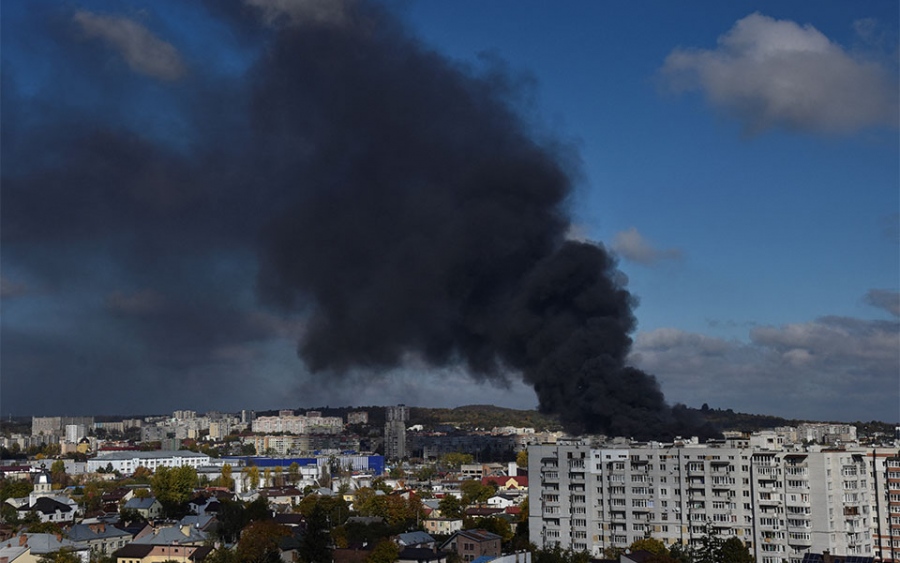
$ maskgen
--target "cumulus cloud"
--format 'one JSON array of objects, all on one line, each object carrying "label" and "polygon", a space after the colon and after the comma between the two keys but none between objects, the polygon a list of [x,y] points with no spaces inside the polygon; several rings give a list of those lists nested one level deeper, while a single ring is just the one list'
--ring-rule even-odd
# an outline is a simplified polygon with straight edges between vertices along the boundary
[{"label": "cumulus cloud", "polygon": [[891,290],[881,289],[870,289],[864,297],[865,302],[875,307],[883,309],[896,317],[900,317],[900,293]]},{"label": "cumulus cloud", "polygon": [[74,19],[88,37],[102,39],[114,48],[134,71],[162,80],[171,81],[180,78],[185,72],[185,66],[179,53],[171,44],[157,37],[146,28],[134,21],[124,17],[98,15],[87,11],[80,11],[75,14]]},{"label": "cumulus cloud", "polygon": [[664,249],[655,248],[634,226],[616,234],[612,244],[613,250],[627,260],[646,265],[651,265],[664,260],[677,260],[682,258],[682,250],[674,248]]},{"label": "cumulus cloud", "polygon": [[830,40],[811,25],[803,25],[754,13],[738,21],[732,29],[720,37],[716,49],[676,49],[667,57],[661,72],[668,85],[676,92],[701,91],[712,106],[739,120],[748,132],[755,133],[771,128],[783,128],[806,132],[849,133],[865,127],[883,125],[897,127],[897,79],[896,70],[848,51]]},{"label": "cumulus cloud", "polygon": [[[900,363],[900,323],[830,316],[805,323],[753,328],[749,334],[749,341],[727,340],[670,328],[659,329],[637,335],[631,360],[639,367],[656,374],[669,399],[695,406],[705,402],[718,407],[794,418],[844,420],[854,417],[860,401],[867,405],[873,418],[896,422],[898,400],[897,374]],[[847,396],[853,396],[857,404],[848,405]]]}]

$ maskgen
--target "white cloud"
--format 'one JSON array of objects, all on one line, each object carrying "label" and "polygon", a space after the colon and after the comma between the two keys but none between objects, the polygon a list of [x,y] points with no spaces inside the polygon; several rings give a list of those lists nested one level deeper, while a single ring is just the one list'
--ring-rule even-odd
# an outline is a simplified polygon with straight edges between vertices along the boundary
[{"label": "white cloud", "polygon": [[612,245],[613,250],[627,260],[647,265],[653,264],[663,260],[672,259],[677,260],[682,258],[682,254],[681,250],[673,248],[669,249],[656,249],[649,241],[645,239],[635,227],[632,227],[627,230],[617,233],[614,238]]},{"label": "white cloud", "polygon": [[75,14],[74,18],[88,37],[101,38],[115,48],[122,57],[134,71],[156,78],[169,81],[179,79],[186,71],[180,55],[173,45],[157,37],[143,26],[127,18],[121,17],[99,15],[86,11],[80,11]]},{"label": "white cloud", "polygon": [[312,24],[341,25],[345,23],[347,16],[348,0],[245,0],[245,3],[262,11],[263,21],[268,25],[276,25],[283,22],[287,22],[295,25],[302,24]]},{"label": "white cloud", "polygon": [[778,20],[756,13],[739,20],[731,30],[720,37],[716,49],[676,49],[667,57],[661,73],[675,92],[701,90],[713,106],[738,119],[750,133],[776,127],[810,132],[847,133],[869,126],[884,125],[897,127],[897,72],[881,64],[845,50],[810,25],[801,26],[792,21]]},{"label": "white cloud", "polygon": [[719,408],[796,418],[852,421],[857,419],[896,421],[899,415],[898,370],[900,363],[900,322],[872,321],[842,317],[824,317],[811,322],[753,328],[748,342],[721,339],[671,328],[659,329],[637,335],[631,360],[638,367],[656,375],[669,401],[696,406],[704,402]]}]

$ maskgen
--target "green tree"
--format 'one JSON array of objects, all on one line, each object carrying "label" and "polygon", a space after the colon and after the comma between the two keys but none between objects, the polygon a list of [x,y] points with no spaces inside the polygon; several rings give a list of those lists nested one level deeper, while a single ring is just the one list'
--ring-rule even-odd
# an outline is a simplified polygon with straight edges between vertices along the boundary
[{"label": "green tree", "polygon": [[68,484],[68,478],[65,467],[65,462],[61,459],[53,462],[50,469],[51,475],[51,482],[62,487],[67,486]]},{"label": "green tree", "polygon": [[718,561],[721,563],[753,563],[754,559],[751,554],[748,547],[737,537],[730,537],[721,544],[718,554]]},{"label": "green tree", "polygon": [[384,539],[378,543],[372,551],[366,558],[366,563],[394,563],[399,557],[400,550],[398,545],[389,539]]},{"label": "green tree", "polygon": [[301,540],[301,544],[298,550],[299,559],[303,563],[332,563],[332,551],[330,547],[330,540],[328,516],[322,505],[316,504],[307,519],[307,529]]},{"label": "green tree", "polygon": [[461,518],[463,513],[463,508],[459,498],[451,494],[447,494],[438,502],[438,509],[442,517],[447,518]]},{"label": "green tree", "polygon": [[151,480],[151,489],[153,494],[162,506],[164,514],[168,517],[180,517],[186,513],[186,505],[198,484],[197,470],[190,466],[170,467],[158,467]]},{"label": "green tree", "polygon": [[9,524],[14,526],[19,524],[18,511],[13,506],[3,501],[0,505],[0,520],[4,523]]},{"label": "green tree", "polygon": [[216,516],[217,524],[215,531],[216,536],[224,543],[229,544],[233,543],[238,539],[240,532],[247,523],[245,512],[245,508],[242,503],[226,499],[220,500],[220,507]]},{"label": "green tree", "polygon": [[290,535],[288,528],[277,523],[273,520],[261,520],[248,524],[241,533],[236,551],[237,559],[242,563],[278,563],[280,558],[279,540]]},{"label": "green tree", "polygon": [[474,459],[472,455],[459,452],[453,452],[442,455],[441,459],[441,465],[446,468],[454,471],[458,471],[462,465],[472,463],[473,459]]},{"label": "green tree", "polygon": [[295,485],[299,482],[300,478],[300,465],[296,462],[292,462],[288,469],[288,478],[291,485]]},{"label": "green tree", "polygon": [[516,463],[519,468],[527,469],[528,465],[528,454],[527,450],[522,450],[517,453],[516,458]]},{"label": "green tree", "polygon": [[481,517],[473,519],[465,519],[463,529],[482,529],[501,537],[503,542],[508,542],[512,540],[515,534],[511,526],[508,521],[502,518],[490,517]]},{"label": "green tree", "polygon": [[642,550],[657,555],[668,555],[669,552],[664,543],[660,540],[650,537],[637,540],[632,543],[629,548],[633,552]]},{"label": "green tree", "polygon": [[476,503],[483,503],[496,494],[496,488],[490,485],[485,485],[476,479],[463,481],[460,485],[460,491],[462,494],[462,504],[466,506]]},{"label": "green tree", "polygon": [[82,563],[80,558],[73,549],[64,548],[55,552],[44,554],[38,558],[39,563]]},{"label": "green tree", "polygon": [[33,486],[30,482],[23,480],[0,479],[0,504],[10,498],[19,498],[28,496],[33,491]]},{"label": "green tree", "polygon": [[223,547],[219,547],[209,554],[203,561],[205,563],[239,563],[236,552],[234,550]]}]

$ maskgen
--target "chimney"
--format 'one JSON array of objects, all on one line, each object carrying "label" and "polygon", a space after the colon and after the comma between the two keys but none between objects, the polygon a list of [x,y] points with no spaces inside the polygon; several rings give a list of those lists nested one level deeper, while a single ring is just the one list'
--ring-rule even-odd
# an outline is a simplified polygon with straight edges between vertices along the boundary
[{"label": "chimney", "polygon": [[27,535],[23,534],[19,537],[19,542],[18,542],[20,547],[27,546],[27,542],[28,540]]}]

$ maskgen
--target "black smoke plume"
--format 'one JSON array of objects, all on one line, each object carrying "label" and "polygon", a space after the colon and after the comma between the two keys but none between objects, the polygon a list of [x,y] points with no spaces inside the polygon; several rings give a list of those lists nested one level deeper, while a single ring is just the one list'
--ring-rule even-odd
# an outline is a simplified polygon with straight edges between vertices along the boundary
[{"label": "black smoke plume", "polygon": [[515,109],[515,85],[498,68],[478,76],[426,49],[382,12],[361,8],[339,25],[287,26],[282,30],[265,65],[261,66],[253,105],[260,138],[272,155],[290,151],[272,180],[299,194],[297,201],[266,229],[261,284],[266,298],[282,305],[314,303],[308,330],[299,345],[299,353],[313,371],[340,372],[356,367],[375,369],[398,366],[411,353],[436,366],[463,361],[474,376],[500,380],[517,371],[536,390],[541,411],[558,414],[569,431],[650,437],[698,430],[666,404],[654,377],[625,365],[635,324],[633,301],[611,256],[599,245],[568,241],[566,206],[573,189],[572,157],[558,144],[538,141]]},{"label": "black smoke plume", "polygon": [[[575,151],[528,123],[528,82],[489,58],[478,69],[452,62],[421,43],[385,5],[346,1],[287,3],[207,2],[208,14],[229,26],[236,44],[261,55],[245,75],[222,74],[177,57],[180,72],[163,82],[117,62],[115,50],[77,26],[84,20],[122,26],[122,19],[73,14],[68,8],[34,3],[28,23],[52,39],[44,49],[58,64],[57,83],[38,98],[19,97],[11,65],[3,67],[3,200],[1,228],[6,262],[56,287],[106,291],[105,316],[83,331],[75,346],[48,333],[40,343],[24,333],[4,337],[4,372],[65,373],[70,363],[53,350],[93,350],[78,354],[77,379],[114,382],[122,375],[177,379],[190,372],[197,389],[220,385],[216,375],[222,358],[249,357],[246,343],[263,343],[286,328],[240,300],[254,276],[262,303],[280,312],[298,312],[306,321],[298,352],[311,371],[328,375],[394,369],[414,358],[435,366],[464,365],[474,378],[502,383],[519,376],[535,388],[541,411],[558,414],[569,431],[661,438],[697,432],[685,409],[668,407],[654,377],[626,365],[635,323],[633,302],[613,259],[601,245],[569,241],[568,207],[579,171]],[[140,120],[150,91],[167,121]],[[16,337],[35,352],[14,357]]]}]

